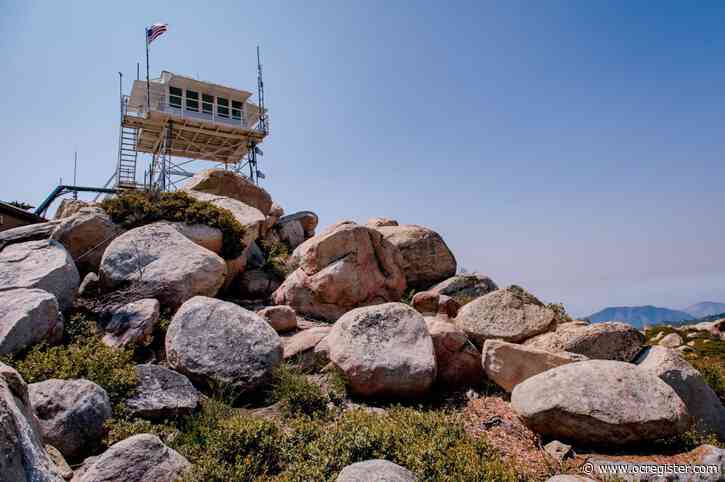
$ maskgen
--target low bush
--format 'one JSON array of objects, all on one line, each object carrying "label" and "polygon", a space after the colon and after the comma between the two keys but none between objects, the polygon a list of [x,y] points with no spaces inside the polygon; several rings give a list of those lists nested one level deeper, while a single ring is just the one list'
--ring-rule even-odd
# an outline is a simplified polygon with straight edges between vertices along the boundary
[{"label": "low bush", "polygon": [[123,402],[133,391],[137,384],[133,348],[112,349],[101,342],[100,338],[94,334],[94,323],[81,313],[73,313],[68,319],[65,329],[66,345],[57,346],[37,345],[24,354],[8,359],[8,363],[18,371],[27,383],[34,383],[53,378],[60,379],[87,379],[96,383],[105,389],[115,408],[121,408]]},{"label": "low bush", "polygon": [[262,241],[260,244],[260,248],[264,254],[265,262],[261,269],[273,274],[280,279],[283,280],[290,274],[290,267],[288,266],[289,254],[289,250],[286,244],[279,242]]},{"label": "low bush", "polygon": [[243,244],[244,228],[228,210],[218,208],[210,203],[196,200],[183,191],[161,193],[149,191],[128,191],[107,199],[101,203],[101,207],[106,211],[113,221],[129,229],[159,221],[183,222],[187,224],[203,224],[222,230],[223,240],[221,255],[226,259],[233,259],[241,255],[245,248]]},{"label": "low bush", "polygon": [[304,415],[309,416],[324,416],[327,411],[327,405],[330,399],[319,386],[309,381],[301,371],[286,365],[282,365],[275,369],[269,395],[269,403],[280,402],[280,409],[285,416],[292,417]]}]

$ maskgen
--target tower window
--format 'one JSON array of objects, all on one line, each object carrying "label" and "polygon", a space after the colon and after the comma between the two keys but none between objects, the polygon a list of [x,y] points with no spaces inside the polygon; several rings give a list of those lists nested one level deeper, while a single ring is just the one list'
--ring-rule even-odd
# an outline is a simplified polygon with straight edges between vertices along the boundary
[{"label": "tower window", "polygon": [[192,111],[197,111],[198,113],[199,107],[199,93],[191,90],[186,90],[186,109]]},{"label": "tower window", "polygon": [[174,108],[182,108],[182,89],[174,87],[169,87],[169,105]]},{"label": "tower window", "polygon": [[210,95],[204,94],[202,94],[202,111],[207,114],[213,114],[213,109],[214,97]]},{"label": "tower window", "polygon": [[242,102],[232,100],[232,119],[239,120],[241,120]]},{"label": "tower window", "polygon": [[228,118],[229,116],[229,100],[224,98],[217,97],[217,112],[220,117],[223,117]]}]

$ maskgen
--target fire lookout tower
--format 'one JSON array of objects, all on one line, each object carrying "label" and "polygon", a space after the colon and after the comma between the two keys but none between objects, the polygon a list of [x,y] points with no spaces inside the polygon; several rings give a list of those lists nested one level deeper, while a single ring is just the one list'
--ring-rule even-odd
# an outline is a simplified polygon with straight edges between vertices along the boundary
[{"label": "fire lookout tower", "polygon": [[[258,104],[251,102],[252,93],[164,71],[158,78],[147,81],[134,80],[130,95],[121,95],[121,114],[117,170],[114,175],[116,189],[128,189],[145,188],[166,191],[174,188],[178,182],[194,174],[187,168],[194,161],[210,161],[242,173],[248,169],[248,177],[255,183],[264,176],[257,168],[258,157],[262,152],[258,146],[269,133],[269,125],[264,105],[262,72],[258,49]],[[141,154],[149,158],[148,165],[143,174],[143,184],[138,183],[137,165]]]}]

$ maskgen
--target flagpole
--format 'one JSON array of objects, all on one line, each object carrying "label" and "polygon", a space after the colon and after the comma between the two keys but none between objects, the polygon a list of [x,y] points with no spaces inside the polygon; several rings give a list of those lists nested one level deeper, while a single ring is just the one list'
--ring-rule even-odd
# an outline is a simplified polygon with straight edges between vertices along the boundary
[{"label": "flagpole", "polygon": [[146,63],[146,67],[147,101],[147,112],[150,112],[150,95],[149,72],[149,39],[148,28],[145,29]]}]

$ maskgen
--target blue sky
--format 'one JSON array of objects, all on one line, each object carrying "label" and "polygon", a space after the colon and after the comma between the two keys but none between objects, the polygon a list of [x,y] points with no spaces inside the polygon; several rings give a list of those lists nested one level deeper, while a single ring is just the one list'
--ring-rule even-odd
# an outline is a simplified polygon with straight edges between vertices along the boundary
[{"label": "blue sky", "polygon": [[725,301],[724,131],[725,79],[725,5],[721,2],[518,2],[334,1],[320,2],[139,2],[31,2],[0,0],[0,51],[4,115],[0,116],[3,173],[0,177],[0,199],[40,202],[62,177],[71,181],[73,150],[79,149],[80,185],[101,185],[112,172],[118,148],[118,70],[131,80],[144,53],[143,27],[156,21],[169,22],[169,32],[151,46],[152,76],[162,69],[251,90],[256,86],[255,45],[261,44],[272,132],[264,146],[265,187],[287,211],[314,209],[324,226],[338,220],[384,216],[432,227],[443,235],[463,267],[490,274],[500,285],[521,284],[548,301],[562,301],[575,315],[585,315],[608,305],[656,304],[678,308],[702,300]]}]

